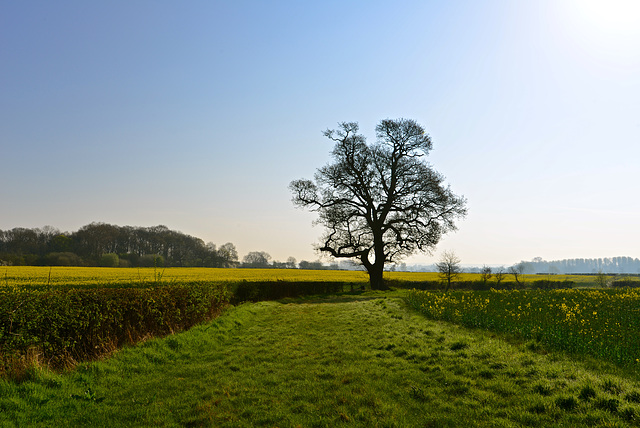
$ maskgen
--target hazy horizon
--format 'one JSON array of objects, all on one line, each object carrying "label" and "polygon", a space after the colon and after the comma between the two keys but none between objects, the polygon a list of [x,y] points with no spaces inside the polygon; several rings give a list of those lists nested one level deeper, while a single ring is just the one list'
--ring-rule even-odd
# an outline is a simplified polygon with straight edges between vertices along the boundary
[{"label": "hazy horizon", "polygon": [[92,2],[6,2],[0,6],[0,81],[1,229],[50,226],[69,232],[92,222],[137,226],[162,225],[216,244],[234,242],[241,256],[251,251],[266,251],[276,260],[317,260],[313,247],[323,230],[312,226],[315,215],[292,207],[289,181],[309,177],[330,160],[331,143],[321,132],[344,121],[359,121],[361,132],[373,142],[375,124],[385,118],[410,118],[424,126],[434,141],[429,161],[444,176],[454,192],[467,198],[469,214],[456,232],[444,238],[433,255],[415,255],[406,264],[433,264],[443,250],[453,250],[465,265],[509,265],[539,256],[546,260],[638,256],[640,199],[634,198],[640,167],[640,3],[630,0],[544,0],[533,2],[474,1],[324,2],[318,4],[293,2]]}]

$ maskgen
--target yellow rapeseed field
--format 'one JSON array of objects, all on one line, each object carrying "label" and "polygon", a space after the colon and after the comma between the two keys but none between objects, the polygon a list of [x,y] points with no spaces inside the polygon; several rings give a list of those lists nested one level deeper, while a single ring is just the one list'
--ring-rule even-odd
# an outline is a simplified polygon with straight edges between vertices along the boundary
[{"label": "yellow rapeseed field", "polygon": [[449,321],[469,326],[510,333],[529,339],[533,339],[557,348],[581,354],[587,354],[608,359],[618,363],[640,363],[640,289],[635,288],[615,289],[522,290],[461,291],[452,293],[411,291],[409,299],[413,306],[430,318]]},{"label": "yellow rapeseed field", "polygon": [[[155,281],[169,282],[196,281],[229,282],[246,281],[250,282],[271,281],[312,282],[329,282],[364,283],[368,281],[367,273],[362,271],[312,270],[288,269],[232,269],[210,268],[121,268],[86,267],[45,267],[23,266],[0,266],[0,286],[10,285],[14,287],[51,285],[76,286],[103,284],[116,285]],[[384,277],[390,280],[413,282],[439,281],[439,274],[432,272],[387,272]],[[556,275],[550,277],[539,275],[524,275],[524,281],[547,279],[555,281],[572,280],[577,286],[594,284],[594,276]],[[460,278],[461,281],[475,281],[480,279],[479,274],[463,273]],[[512,276],[506,275],[504,281],[512,281]],[[489,282],[496,282],[493,277]]]},{"label": "yellow rapeseed field", "polygon": [[286,269],[231,269],[209,268],[128,268],[76,267],[50,267],[10,266],[0,268],[0,286],[40,286],[44,285],[79,286],[101,284],[128,284],[132,283],[160,281],[164,283],[197,281],[228,282],[246,281],[251,282],[270,281],[313,282],[319,281],[334,282],[368,282],[368,275],[361,271],[329,271]]}]

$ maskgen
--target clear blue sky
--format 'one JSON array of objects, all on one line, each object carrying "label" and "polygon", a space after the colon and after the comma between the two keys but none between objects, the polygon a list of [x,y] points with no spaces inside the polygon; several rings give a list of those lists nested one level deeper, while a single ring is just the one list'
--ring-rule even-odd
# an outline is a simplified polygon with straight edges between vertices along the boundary
[{"label": "clear blue sky", "polygon": [[312,226],[313,214],[293,208],[287,186],[292,179],[311,178],[316,169],[328,162],[332,145],[320,132],[342,121],[356,121],[371,139],[379,119],[409,117],[425,126],[435,143],[429,162],[446,176],[454,191],[467,197],[469,214],[456,233],[443,239],[434,255],[415,256],[408,263],[432,263],[443,250],[454,250],[465,264],[509,264],[539,256],[545,259],[627,256],[640,257],[640,2],[634,0],[342,1],[59,1],[3,1],[0,5],[0,228],[53,226],[70,232],[93,221],[136,226],[164,225],[218,244],[234,242],[241,256],[250,251],[267,251],[277,260],[318,258],[312,248],[322,230]]}]

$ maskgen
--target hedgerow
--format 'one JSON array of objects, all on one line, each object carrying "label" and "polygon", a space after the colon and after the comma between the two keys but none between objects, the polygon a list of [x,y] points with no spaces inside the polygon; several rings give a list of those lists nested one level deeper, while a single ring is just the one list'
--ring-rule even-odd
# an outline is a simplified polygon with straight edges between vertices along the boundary
[{"label": "hedgerow", "polygon": [[248,301],[256,301],[273,300],[298,297],[306,295],[336,293],[346,291],[353,291],[354,287],[360,288],[364,284],[359,284],[339,282],[303,282],[275,281],[252,282],[244,281],[242,282],[232,283],[230,287],[231,291],[231,298],[233,303]]},{"label": "hedgerow", "polygon": [[46,290],[0,290],[0,374],[18,378],[21,371],[37,362],[56,368],[68,366],[77,361],[95,358],[124,345],[134,343],[146,337],[159,336],[186,329],[215,316],[228,304],[229,296],[227,286],[195,282],[143,288],[94,288]]},{"label": "hedgerow", "polygon": [[73,366],[76,362],[94,359],[109,353],[123,345],[132,344],[149,337],[162,336],[189,328],[214,317],[228,305],[248,301],[272,300],[305,295],[335,293],[360,288],[362,284],[338,282],[291,282],[287,281],[237,282],[179,281],[164,282],[158,279],[154,281],[85,284],[76,286],[37,284],[19,287],[8,284],[0,287],[0,377],[19,379],[32,367],[37,364],[59,369]]}]

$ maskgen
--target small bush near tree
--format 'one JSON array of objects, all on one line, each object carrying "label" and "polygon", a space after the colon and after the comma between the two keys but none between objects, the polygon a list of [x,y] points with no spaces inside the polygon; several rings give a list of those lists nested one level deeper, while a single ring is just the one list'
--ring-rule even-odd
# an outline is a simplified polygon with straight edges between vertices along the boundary
[{"label": "small bush near tree", "polygon": [[102,255],[98,263],[100,267],[119,267],[120,265],[119,255],[112,253],[108,253]]},{"label": "small bush near tree", "polygon": [[165,263],[164,259],[161,255],[153,254],[145,254],[139,258],[139,267],[163,267]]},{"label": "small bush near tree", "polygon": [[76,254],[71,252],[54,252],[49,254],[45,258],[45,264],[49,266],[82,266],[83,262],[81,258]]}]

